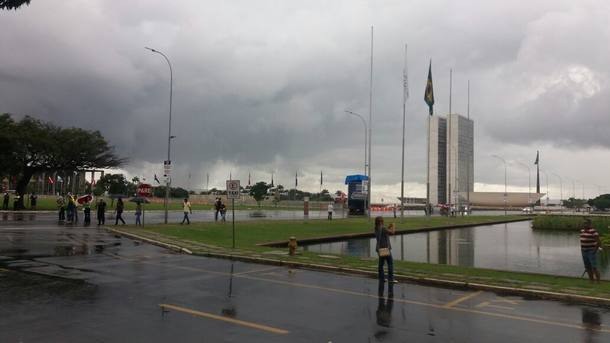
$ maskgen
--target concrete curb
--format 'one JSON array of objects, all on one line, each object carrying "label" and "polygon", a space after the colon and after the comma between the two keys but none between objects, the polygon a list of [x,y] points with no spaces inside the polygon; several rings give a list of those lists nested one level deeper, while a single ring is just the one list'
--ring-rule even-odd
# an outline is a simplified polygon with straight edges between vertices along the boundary
[{"label": "concrete curb", "polygon": [[112,233],[127,237],[131,239],[137,240],[144,241],[153,245],[159,246],[176,252],[180,252],[188,254],[194,254],[190,250],[179,246],[155,240],[142,236],[130,233],[117,229],[105,227],[103,228]]},{"label": "concrete curb", "polygon": [[[501,221],[495,221],[482,223],[470,224],[449,225],[429,228],[406,229],[400,230],[396,230],[395,235],[411,234],[451,229],[456,229],[486,225],[493,225],[516,222],[532,220],[532,217],[521,218]],[[345,234],[341,235],[327,236],[303,239],[296,242],[300,245],[308,245],[313,244],[335,242],[349,239],[366,238],[372,238],[376,236],[371,232],[364,232],[366,233]],[[287,247],[288,241],[274,241],[272,242],[260,243],[256,246],[275,247]]]},{"label": "concrete curb", "polygon": [[[458,281],[424,277],[395,274],[395,278],[399,281],[450,288],[454,288],[489,291],[502,294],[516,295],[534,297],[539,299],[554,300],[599,305],[610,306],[610,298],[605,298],[565,293],[493,285],[464,281]],[[212,252],[195,253],[185,248],[175,245],[162,242],[135,234],[125,232],[117,229],[105,228],[109,231],[133,239],[140,240],[165,248],[175,251],[197,256],[227,259],[237,261],[288,267],[318,271],[364,276],[371,278],[377,278],[377,272],[347,267],[334,266],[277,259],[247,256],[238,254],[232,254]]]}]

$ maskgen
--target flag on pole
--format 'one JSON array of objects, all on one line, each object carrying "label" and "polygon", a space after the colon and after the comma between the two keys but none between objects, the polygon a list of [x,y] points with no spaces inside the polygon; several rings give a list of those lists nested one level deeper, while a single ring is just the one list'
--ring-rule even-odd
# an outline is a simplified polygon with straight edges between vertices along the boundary
[{"label": "flag on pole", "polygon": [[539,153],[537,150],[537,154],[534,164],[537,165],[538,165],[539,161]]},{"label": "flag on pole", "polygon": [[324,185],[323,184],[323,174],[321,170],[320,177],[320,186]]},{"label": "flag on pole", "polygon": [[48,178],[48,182],[51,184],[54,184],[54,180],[49,176]]},{"label": "flag on pole", "polygon": [[433,113],[434,98],[433,89],[433,85],[431,71],[431,59],[430,62],[428,76],[425,90],[425,94],[424,99],[427,104],[429,107],[429,113],[432,117]]},{"label": "flag on pole", "polygon": [[59,175],[56,177],[58,183],[59,181],[60,183],[64,181],[63,180]]},{"label": "flag on pole", "polygon": [[271,179],[271,187],[274,187],[274,183],[273,174],[272,172]]},{"label": "flag on pole", "polygon": [[298,186],[298,172],[295,172],[295,190]]},{"label": "flag on pole", "polygon": [[154,179],[159,185],[160,183],[160,182],[156,174],[154,174]]},{"label": "flag on pole", "polygon": [[249,171],[248,180],[248,186],[252,185],[251,184],[251,175]]}]

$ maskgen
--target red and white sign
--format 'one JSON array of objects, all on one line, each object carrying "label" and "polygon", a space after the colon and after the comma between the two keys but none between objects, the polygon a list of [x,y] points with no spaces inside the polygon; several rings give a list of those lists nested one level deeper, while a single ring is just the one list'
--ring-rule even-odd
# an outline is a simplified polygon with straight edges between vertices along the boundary
[{"label": "red and white sign", "polygon": [[152,195],[152,186],[149,184],[139,184],[136,191],[138,196],[143,197],[151,197]]}]

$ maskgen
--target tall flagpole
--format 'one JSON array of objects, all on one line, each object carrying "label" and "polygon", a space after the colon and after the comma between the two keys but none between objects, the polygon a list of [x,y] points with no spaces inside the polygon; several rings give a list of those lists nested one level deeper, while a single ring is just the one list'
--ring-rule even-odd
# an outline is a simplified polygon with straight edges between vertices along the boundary
[{"label": "tall flagpole", "polygon": [[403,71],[403,111],[402,134],[402,150],[401,179],[401,222],[404,218],[404,173],[405,151],[405,133],[406,111],[406,102],[409,96],[408,91],[408,86],[407,63],[407,44],[405,44],[404,68]]},{"label": "tall flagpole", "polygon": [[[470,194],[470,179],[471,181],[470,172],[471,174],[470,166],[470,162],[472,157],[470,155],[467,164],[467,202],[468,210],[470,210],[470,202],[469,198]],[[467,118],[470,119],[470,80],[468,80],[467,89]],[[473,131],[473,135],[474,137],[474,133]]]},{"label": "tall flagpole", "polygon": [[451,197],[451,167],[454,165],[451,162],[451,129],[453,128],[451,124],[451,85],[453,82],[453,69],[449,69],[449,112],[448,119],[449,119],[447,144],[447,157],[448,155],[447,162],[448,160],[447,167],[447,183],[448,181],[447,190],[447,203],[452,204]]},{"label": "tall flagpole", "polygon": [[371,36],[370,75],[370,81],[369,104],[369,123],[368,127],[369,131],[368,146],[368,201],[369,210],[368,208],[368,217],[371,218],[370,207],[371,209],[371,189],[372,183],[371,174],[372,156],[371,152],[372,140],[372,129],[373,123],[372,119],[373,95],[373,56],[374,40],[374,30],[372,25],[371,27]]},{"label": "tall flagpole", "polygon": [[[430,216],[432,211],[431,212],[432,207],[430,201],[430,138],[431,122],[431,118],[433,114],[433,107],[428,102],[429,110],[429,114],[427,120],[427,171],[426,194],[426,199],[427,197],[425,213],[428,216]],[[431,83],[431,59],[430,61],[428,79],[428,81],[426,81]],[[428,84],[427,82],[426,90],[425,99],[427,103],[428,89]],[[433,89],[432,92],[433,95]]]}]

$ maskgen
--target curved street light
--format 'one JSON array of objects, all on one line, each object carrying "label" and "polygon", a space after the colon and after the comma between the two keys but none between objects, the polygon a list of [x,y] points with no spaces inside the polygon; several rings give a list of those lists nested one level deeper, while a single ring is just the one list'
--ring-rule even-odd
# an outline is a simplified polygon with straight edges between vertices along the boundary
[{"label": "curved street light", "polygon": [[[172,104],[173,82],[173,72],[171,63],[167,56],[161,52],[155,49],[148,47],[144,48],[154,53],[160,54],[166,61],[169,67],[170,75],[170,81],[169,104],[169,121],[168,128],[167,151],[167,159],[164,164],[171,168],[171,139],[176,137],[171,135],[172,111]],[[170,191],[171,183],[171,178],[169,174],[166,177],[166,191],[164,203],[164,223],[167,224],[168,222],[168,208]]]},{"label": "curved street light", "polygon": [[507,214],[507,164],[505,159],[495,154],[491,156],[494,157],[500,160],[504,163],[504,182],[505,186],[504,195],[504,211],[506,216]]},{"label": "curved street light", "polygon": [[532,207],[531,196],[531,167],[526,164],[520,161],[516,161],[514,162],[528,169],[528,206],[531,207]]},{"label": "curved street light", "polygon": [[560,209],[562,213],[563,211],[563,184],[562,177],[559,175],[553,172],[550,173],[552,174],[558,178],[559,178],[560,184]]}]

